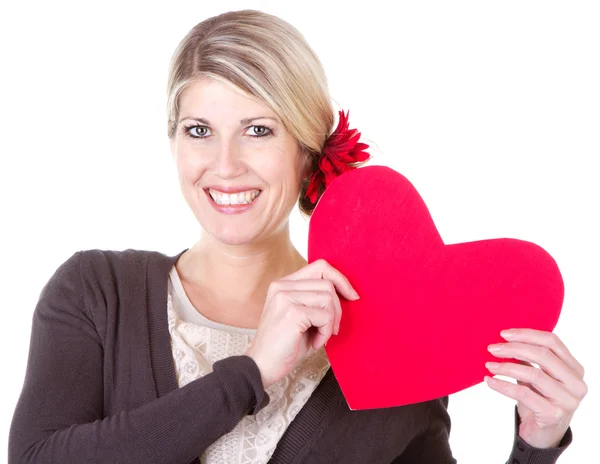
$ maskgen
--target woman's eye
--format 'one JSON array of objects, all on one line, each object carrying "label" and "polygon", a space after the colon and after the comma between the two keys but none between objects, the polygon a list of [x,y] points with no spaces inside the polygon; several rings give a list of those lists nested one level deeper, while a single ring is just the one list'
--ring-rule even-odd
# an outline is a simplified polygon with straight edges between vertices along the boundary
[{"label": "woman's eye", "polygon": [[251,133],[250,135],[256,137],[261,137],[265,136],[269,134],[270,129],[265,126],[256,125],[250,127]]},{"label": "woman's eye", "polygon": [[[195,125],[186,127],[184,132],[186,136],[197,139],[206,138],[210,135],[210,131],[208,127],[199,125]],[[253,138],[259,138],[268,136],[272,134],[272,130],[265,126],[255,125],[249,127],[247,134],[248,135]]]},{"label": "woman's eye", "polygon": [[206,135],[207,130],[208,132],[208,127],[204,126],[196,125],[195,126],[191,126],[187,127],[185,133],[187,133],[185,134],[194,138],[204,138]]}]

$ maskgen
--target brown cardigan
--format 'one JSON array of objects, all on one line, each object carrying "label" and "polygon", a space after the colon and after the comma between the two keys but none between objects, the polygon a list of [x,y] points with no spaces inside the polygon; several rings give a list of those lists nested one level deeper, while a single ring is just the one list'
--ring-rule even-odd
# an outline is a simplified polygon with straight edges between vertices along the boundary
[{"label": "brown cardigan", "polygon": [[[199,463],[198,457],[210,444],[229,431],[247,414],[254,414],[269,402],[256,365],[248,356],[234,356],[215,363],[213,372],[182,387],[177,383],[167,323],[167,294],[169,270],[185,250],[172,257],[152,251],[127,249],[123,251],[101,250],[77,251],[58,268],[41,291],[34,313],[27,367],[22,391],[14,412],[9,439],[9,462],[78,463]],[[445,464],[456,463],[449,446],[450,419],[447,411],[448,397],[408,406],[364,411],[349,410],[331,368],[283,435],[271,459],[271,463],[425,463]],[[530,447],[516,435],[509,462],[536,464],[553,463],[573,439],[570,428],[558,448],[543,450]],[[501,462],[502,458],[485,456],[481,462]]]}]

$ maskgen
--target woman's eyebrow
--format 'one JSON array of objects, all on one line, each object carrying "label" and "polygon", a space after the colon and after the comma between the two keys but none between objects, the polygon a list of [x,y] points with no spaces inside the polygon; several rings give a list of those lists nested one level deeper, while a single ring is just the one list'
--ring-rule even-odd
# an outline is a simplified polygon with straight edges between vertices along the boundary
[{"label": "woman's eyebrow", "polygon": [[[278,120],[277,118],[262,116],[258,116],[260,117],[247,118],[240,120],[240,124],[242,125],[247,124],[255,120],[262,119],[270,119],[275,121],[279,121]],[[180,118],[178,122],[181,122],[186,119],[190,119],[204,124],[210,125],[210,123],[207,119],[189,116],[185,116],[185,117]]]}]

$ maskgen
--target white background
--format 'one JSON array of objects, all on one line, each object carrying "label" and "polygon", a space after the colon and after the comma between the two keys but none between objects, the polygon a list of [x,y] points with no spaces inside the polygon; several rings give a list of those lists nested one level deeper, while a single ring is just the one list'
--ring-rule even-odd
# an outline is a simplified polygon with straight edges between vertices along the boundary
[{"label": "white background", "polygon": [[[250,6],[281,16],[301,31],[324,63],[336,108],[350,109],[350,127],[360,129],[364,141],[373,144],[374,164],[389,165],[409,178],[423,197],[446,244],[509,236],[538,243],[553,255],[561,269],[566,286],[565,303],[556,332],[587,369],[586,379],[591,390],[573,419],[574,442],[561,458],[560,463],[589,463],[596,448],[599,410],[597,355],[598,334],[600,238],[598,160],[600,153],[600,13],[596,1],[478,1],[440,2],[306,2],[253,1]],[[40,290],[59,265],[77,250],[139,248],[174,254],[195,243],[199,227],[181,196],[168,146],[165,111],[168,62],[178,42],[198,22],[221,12],[248,7],[249,2],[203,1],[69,3],[42,1],[4,4],[0,12],[1,102],[0,170],[3,322],[1,327],[2,389],[0,416],[0,445],[6,450],[9,424],[24,378],[32,315]],[[504,463],[512,446],[514,402],[481,384],[450,397],[451,445],[459,463]],[[291,219],[293,240],[306,257],[307,224],[295,210]]]}]

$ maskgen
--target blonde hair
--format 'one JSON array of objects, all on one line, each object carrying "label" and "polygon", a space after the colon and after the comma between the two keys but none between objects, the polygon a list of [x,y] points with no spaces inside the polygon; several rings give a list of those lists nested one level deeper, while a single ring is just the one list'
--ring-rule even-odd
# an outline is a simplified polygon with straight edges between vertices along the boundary
[{"label": "blonde hair", "polygon": [[[170,62],[167,90],[168,137],[172,138],[176,133],[179,114],[179,96],[194,81],[205,78],[215,79],[230,84],[268,106],[279,117],[287,131],[296,139],[313,173],[318,169],[318,161],[326,140],[333,129],[334,115],[325,74],[320,60],[297,29],[282,19],[270,14],[255,10],[247,9],[227,12],[204,20],[192,28],[178,45]],[[311,215],[315,206],[305,197],[309,177],[302,180],[298,202],[300,211],[307,216]],[[319,197],[324,192],[321,187]]]}]

